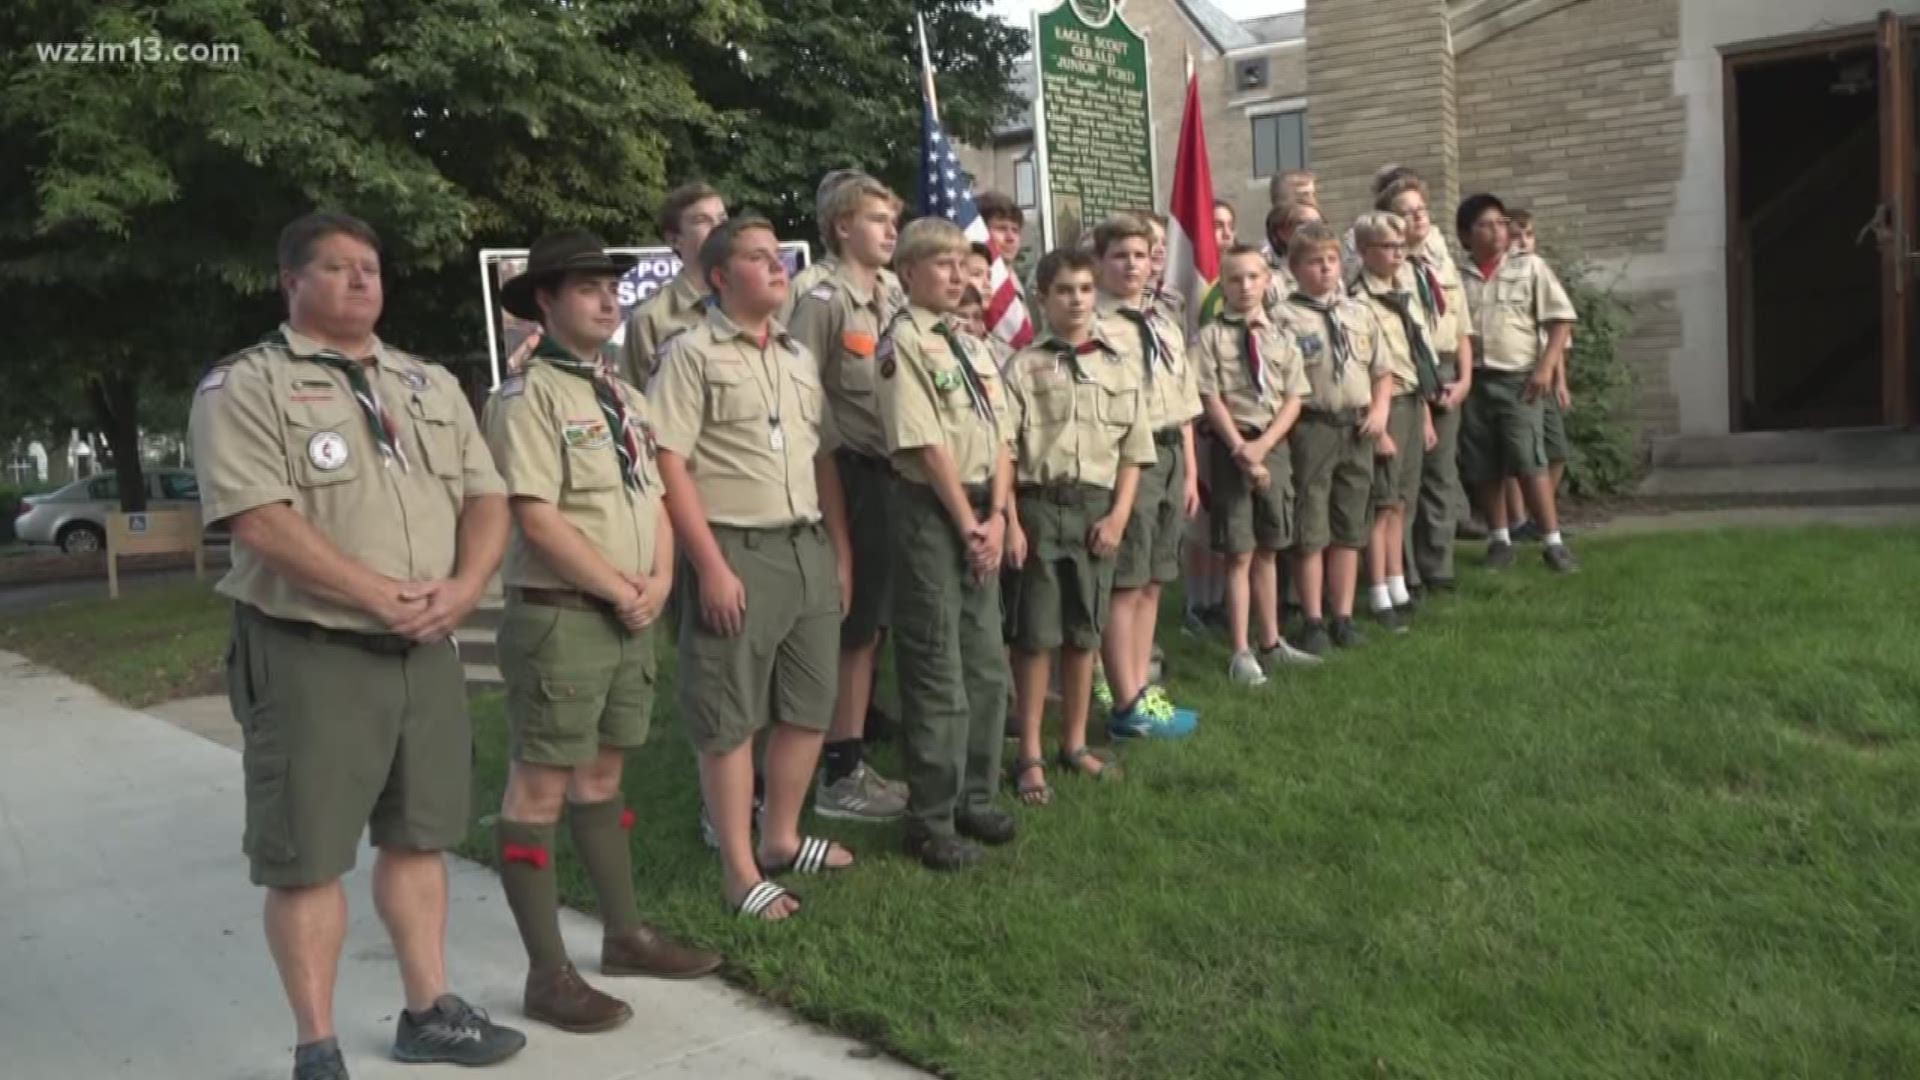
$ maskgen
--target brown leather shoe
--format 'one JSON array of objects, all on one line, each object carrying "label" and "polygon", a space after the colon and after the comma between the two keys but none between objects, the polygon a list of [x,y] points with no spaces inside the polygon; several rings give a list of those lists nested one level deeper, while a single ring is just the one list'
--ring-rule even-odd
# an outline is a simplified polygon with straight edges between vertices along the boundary
[{"label": "brown leather shoe", "polygon": [[527,1017],[573,1033],[591,1033],[605,1031],[621,1025],[633,1015],[627,1003],[597,990],[586,983],[572,964],[568,963],[551,970],[529,972],[523,1004]]},{"label": "brown leather shoe", "polygon": [[651,927],[642,924],[617,936],[609,935],[604,939],[601,972],[608,976],[649,976],[668,979],[692,979],[710,974],[721,966],[723,959],[718,953],[677,943]]}]

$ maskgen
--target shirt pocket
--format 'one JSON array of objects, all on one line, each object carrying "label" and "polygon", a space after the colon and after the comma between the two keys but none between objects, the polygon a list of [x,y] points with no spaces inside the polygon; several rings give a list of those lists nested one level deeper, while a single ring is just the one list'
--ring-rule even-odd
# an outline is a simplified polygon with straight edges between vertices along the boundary
[{"label": "shirt pocket", "polygon": [[841,390],[854,394],[872,394],[875,389],[874,359],[876,348],[875,335],[858,330],[843,332],[839,344],[840,357],[837,366],[837,385]]},{"label": "shirt pocket", "polygon": [[408,411],[412,420],[425,465],[433,474],[444,479],[459,478],[462,474],[463,459],[460,450],[460,435],[456,416],[450,403],[436,398],[416,397],[411,399]]},{"label": "shirt pocket", "polygon": [[1135,388],[1118,389],[1105,389],[1100,406],[1100,419],[1109,426],[1116,428],[1129,427],[1138,421],[1139,416],[1141,392]]},{"label": "shirt pocket", "polygon": [[810,424],[819,424],[824,411],[824,393],[818,377],[805,364],[796,364],[789,369],[802,418]]},{"label": "shirt pocket", "polygon": [[590,447],[568,447],[565,452],[566,468],[566,487],[568,491],[577,492],[601,491],[615,487],[621,482],[617,447],[610,444]]},{"label": "shirt pocket", "polygon": [[763,414],[755,387],[752,383],[745,365],[736,363],[711,363],[706,370],[708,420],[718,424],[750,422]]},{"label": "shirt pocket", "polygon": [[1073,411],[1073,389],[1071,384],[1063,381],[1057,384],[1035,386],[1031,394],[1032,412],[1036,418],[1051,423],[1069,422]]},{"label": "shirt pocket", "polygon": [[293,483],[302,488],[322,487],[349,482],[357,478],[361,468],[361,447],[370,447],[370,440],[357,437],[354,425],[365,427],[366,420],[354,400],[342,397],[331,401],[289,402],[285,407],[285,450]]}]

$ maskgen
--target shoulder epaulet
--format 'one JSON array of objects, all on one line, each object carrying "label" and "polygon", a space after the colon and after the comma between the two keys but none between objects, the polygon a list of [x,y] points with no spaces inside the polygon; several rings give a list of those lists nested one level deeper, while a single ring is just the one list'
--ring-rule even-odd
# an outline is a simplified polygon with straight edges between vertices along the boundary
[{"label": "shoulder epaulet", "polygon": [[232,368],[242,360],[249,358],[271,348],[286,348],[287,342],[283,334],[276,330],[255,343],[231,353],[213,362],[203,374],[196,386],[196,393],[217,389],[223,386]]},{"label": "shoulder epaulet", "polygon": [[673,330],[662,338],[655,348],[653,358],[656,365],[664,359],[672,345],[689,331],[692,327],[682,326]]}]

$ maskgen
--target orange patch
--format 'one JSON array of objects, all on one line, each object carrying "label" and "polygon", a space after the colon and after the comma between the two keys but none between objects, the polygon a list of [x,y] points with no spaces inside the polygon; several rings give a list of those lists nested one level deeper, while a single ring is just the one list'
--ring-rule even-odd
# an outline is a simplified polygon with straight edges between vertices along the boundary
[{"label": "orange patch", "polygon": [[848,353],[863,358],[869,358],[873,356],[876,348],[876,339],[874,335],[862,332],[848,331],[842,333],[842,346]]}]

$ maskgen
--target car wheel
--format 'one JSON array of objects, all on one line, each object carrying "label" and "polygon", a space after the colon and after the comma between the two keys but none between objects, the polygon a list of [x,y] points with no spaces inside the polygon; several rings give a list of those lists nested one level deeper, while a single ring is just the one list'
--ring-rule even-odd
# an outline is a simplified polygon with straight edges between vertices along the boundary
[{"label": "car wheel", "polygon": [[84,523],[66,525],[61,531],[58,538],[58,544],[63,552],[74,554],[94,553],[103,550],[105,545],[104,533],[96,526]]}]

